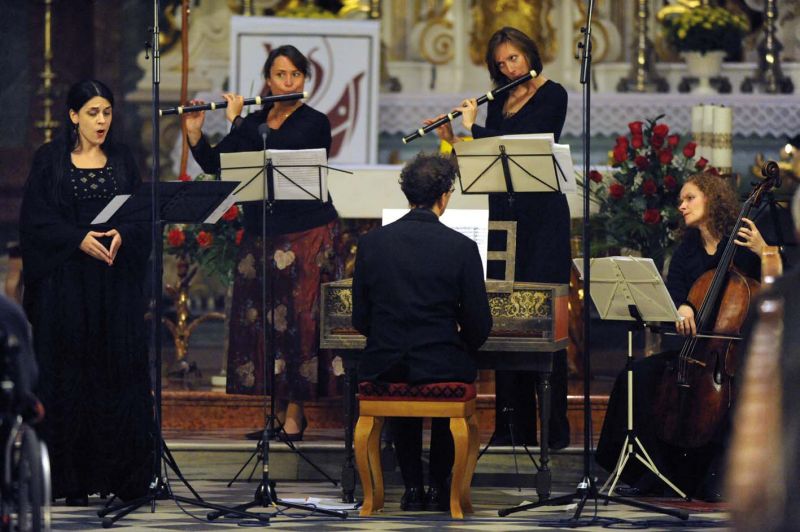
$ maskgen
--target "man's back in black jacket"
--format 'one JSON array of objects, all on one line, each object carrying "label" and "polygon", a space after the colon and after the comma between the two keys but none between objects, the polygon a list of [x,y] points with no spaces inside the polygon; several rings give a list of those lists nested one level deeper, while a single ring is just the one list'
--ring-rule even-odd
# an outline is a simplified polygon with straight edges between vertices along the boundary
[{"label": "man's back in black jacket", "polygon": [[[402,380],[410,383],[447,382],[447,381],[473,382],[477,375],[476,364],[469,352],[477,350],[486,340],[493,325],[486,293],[481,261],[476,243],[439,222],[437,214],[427,209],[414,209],[399,220],[360,238],[353,283],[353,326],[368,338],[359,369],[360,380],[385,381],[387,373],[396,376],[390,380]],[[396,378],[399,367],[403,379]]]}]

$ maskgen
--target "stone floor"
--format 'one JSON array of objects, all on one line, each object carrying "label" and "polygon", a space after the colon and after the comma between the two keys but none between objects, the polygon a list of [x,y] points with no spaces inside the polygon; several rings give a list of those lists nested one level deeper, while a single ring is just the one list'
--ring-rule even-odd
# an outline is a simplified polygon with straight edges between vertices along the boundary
[{"label": "stone floor", "polygon": [[[347,519],[319,516],[310,511],[290,510],[280,513],[275,507],[263,512],[270,515],[269,525],[272,530],[332,530],[377,530],[390,531],[447,529],[456,530],[504,531],[525,530],[565,530],[579,527],[584,530],[603,530],[609,528],[646,528],[661,530],[668,528],[726,530],[727,516],[722,506],[662,499],[646,501],[672,508],[682,507],[689,510],[689,521],[613,503],[607,506],[589,501],[578,519],[574,521],[575,505],[544,507],[516,513],[506,517],[498,517],[498,510],[536,499],[533,490],[509,488],[478,487],[471,490],[475,513],[464,520],[452,520],[446,513],[428,512],[403,512],[399,510],[399,501],[402,490],[399,486],[387,486],[385,510],[374,517],[359,518],[357,510],[350,510]],[[225,518],[210,523],[206,517],[208,511],[195,505],[164,500],[158,501],[152,514],[149,505],[132,512],[113,525],[114,529],[136,531],[168,531],[241,530],[243,526],[267,526],[254,520],[242,520]],[[53,506],[53,530],[104,530],[96,513],[104,502],[93,497],[88,508]],[[228,489],[223,482],[200,480],[191,482],[192,486],[205,500],[224,505],[233,505],[252,500],[256,483],[237,483]],[[318,499],[321,503],[339,503],[339,490],[328,483],[318,482],[287,481],[277,483],[278,497],[289,500]],[[175,494],[192,497],[185,485],[173,481],[172,487]],[[570,492],[574,488],[560,485],[556,494]]]}]

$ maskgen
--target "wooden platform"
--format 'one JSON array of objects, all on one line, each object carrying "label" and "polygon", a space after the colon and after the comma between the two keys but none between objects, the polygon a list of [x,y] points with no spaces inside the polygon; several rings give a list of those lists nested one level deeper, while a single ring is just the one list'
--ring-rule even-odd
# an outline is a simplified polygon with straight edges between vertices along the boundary
[{"label": "wooden platform", "polygon": [[[269,401],[257,396],[229,395],[221,391],[189,391],[164,389],[162,405],[163,427],[173,433],[227,429],[255,430],[263,425],[265,407],[269,409]],[[310,428],[321,429],[334,429],[343,428],[343,410],[341,398],[326,398],[304,405]],[[583,396],[578,394],[579,383],[571,383],[568,401],[568,413],[571,429],[571,445],[580,445],[583,440]],[[478,401],[480,429],[482,433],[491,433],[494,427],[494,394],[479,394]],[[591,394],[593,440],[597,441],[607,407],[608,394]]]}]

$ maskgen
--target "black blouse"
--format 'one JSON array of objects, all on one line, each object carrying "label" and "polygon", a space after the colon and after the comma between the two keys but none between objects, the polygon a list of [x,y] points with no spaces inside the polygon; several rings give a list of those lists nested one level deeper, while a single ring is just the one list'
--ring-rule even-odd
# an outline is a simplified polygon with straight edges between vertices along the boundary
[{"label": "black blouse", "polygon": [[[324,148],[329,152],[331,144],[331,132],[330,123],[326,115],[304,104],[294,111],[278,129],[270,129],[266,141],[266,149],[305,149]],[[220,166],[220,153],[259,151],[263,149],[262,138],[258,131],[258,127],[265,122],[270,107],[266,107],[260,111],[250,114],[242,120],[237,120],[226,137],[215,146],[211,146],[203,134],[197,145],[191,148],[194,157],[205,173],[219,174]],[[338,216],[329,195],[328,201],[323,203],[314,200],[304,201],[276,201],[273,208],[273,213],[268,224],[267,232],[272,235],[298,232],[327,224]],[[261,234],[262,210],[258,202],[246,202],[244,206],[244,226],[246,231],[255,234]]]}]

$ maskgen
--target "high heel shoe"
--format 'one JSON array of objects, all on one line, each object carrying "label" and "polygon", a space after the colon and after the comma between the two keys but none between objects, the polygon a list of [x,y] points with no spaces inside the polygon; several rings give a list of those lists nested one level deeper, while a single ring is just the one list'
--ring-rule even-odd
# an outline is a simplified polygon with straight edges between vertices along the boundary
[{"label": "high heel shoe", "polygon": [[308,425],[305,415],[302,419],[300,432],[294,433],[289,433],[285,432],[281,434],[281,438],[285,441],[295,442],[302,441],[304,432]]}]

